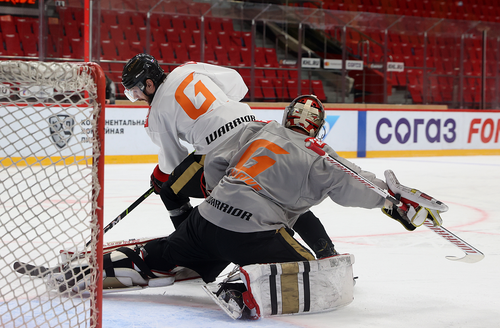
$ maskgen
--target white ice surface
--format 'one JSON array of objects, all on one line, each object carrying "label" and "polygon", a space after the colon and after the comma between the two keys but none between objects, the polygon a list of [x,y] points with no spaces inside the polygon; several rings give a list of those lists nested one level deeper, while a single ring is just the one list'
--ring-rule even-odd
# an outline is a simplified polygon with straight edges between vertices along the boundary
[{"label": "white ice surface", "polygon": [[[191,283],[179,283],[171,287],[146,289],[141,291],[105,295],[103,305],[103,326],[107,328],[146,327],[324,327],[360,328],[371,327],[397,328],[446,327],[488,328],[500,327],[500,156],[479,156],[475,157],[451,157],[352,159],[358,165],[383,177],[384,169],[392,169],[402,184],[424,191],[449,205],[450,210],[442,215],[445,227],[487,255],[481,262],[470,264],[446,260],[445,255],[464,255],[461,250],[423,226],[412,232],[406,232],[400,224],[384,216],[380,211],[340,207],[328,199],[312,210],[323,222],[338,251],[355,254],[354,275],[359,276],[354,292],[354,301],[348,306],[329,313],[265,318],[255,322],[233,321],[206,296],[199,285]],[[153,164],[135,165],[106,165],[105,224],[113,219],[148,189]],[[174,230],[158,195],[152,195],[105,235],[104,242],[134,238],[167,235]]]},{"label": "white ice surface", "polygon": [[[160,327],[278,327],[405,328],[450,328],[500,328],[500,190],[500,156],[479,156],[475,157],[453,157],[353,159],[356,164],[383,177],[384,169],[392,169],[402,184],[419,189],[446,203],[451,209],[442,215],[445,227],[487,255],[481,262],[470,264],[446,260],[447,255],[462,256],[464,252],[424,226],[409,233],[398,223],[383,215],[380,211],[340,207],[328,199],[312,210],[323,222],[338,251],[355,254],[354,274],[359,277],[354,290],[354,301],[346,307],[328,313],[265,318],[258,321],[233,321],[202,291],[200,283],[177,283],[172,286],[104,295],[103,306],[103,328]],[[155,164],[137,164],[133,165],[107,165],[105,172],[105,224],[109,223],[149,188],[149,177]],[[159,196],[153,194],[104,235],[104,242],[168,235],[174,230]],[[12,272],[10,266],[1,269],[5,277]],[[0,303],[7,300],[1,292],[4,286],[0,286]],[[39,280],[35,279],[25,286],[29,290],[32,283]],[[201,200],[193,200],[193,206]]]}]

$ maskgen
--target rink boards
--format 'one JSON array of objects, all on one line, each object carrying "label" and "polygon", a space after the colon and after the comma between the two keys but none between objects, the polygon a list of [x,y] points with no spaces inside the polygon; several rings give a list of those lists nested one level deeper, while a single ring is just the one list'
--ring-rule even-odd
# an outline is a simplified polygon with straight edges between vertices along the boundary
[{"label": "rink boards", "polygon": [[[342,156],[350,158],[359,157],[396,157],[441,156],[494,155],[500,155],[500,111],[456,110],[386,110],[328,109],[325,127],[325,141],[330,145]],[[148,111],[147,107],[119,106],[111,106],[106,109],[106,163],[139,163],[156,162],[157,147],[149,139],[143,127],[143,123]],[[257,119],[282,121],[283,109],[259,106],[254,108]],[[186,148],[191,149],[186,143]]]},{"label": "rink boards", "polygon": [[[327,108],[327,115],[325,127],[325,141],[335,149],[341,156],[350,158],[361,157],[395,157],[440,156],[500,155],[500,111],[458,110],[405,110],[383,109],[337,109]],[[111,105],[105,109],[105,145],[106,163],[157,163],[158,147],[151,142],[144,128],[149,107],[141,106]],[[41,157],[64,156],[65,150],[73,145],[87,145],[92,134],[90,123],[70,106],[57,113],[57,125],[64,119],[65,141],[53,140],[63,131],[52,131],[53,124],[50,120],[54,114],[32,121],[41,114],[39,108],[30,108],[33,112],[27,124],[21,121],[5,122],[9,131],[14,130],[20,140],[37,139],[32,142],[40,147]],[[260,105],[253,107],[257,119],[282,121],[283,110],[279,107],[267,107]],[[0,151],[0,159],[24,158],[25,154],[8,152],[5,147],[1,147],[5,152]],[[37,134],[29,130],[28,126],[37,126]],[[193,149],[189,144],[183,143],[189,151]],[[74,122],[70,128],[66,127],[68,121]],[[47,149],[54,149],[52,155]]]}]

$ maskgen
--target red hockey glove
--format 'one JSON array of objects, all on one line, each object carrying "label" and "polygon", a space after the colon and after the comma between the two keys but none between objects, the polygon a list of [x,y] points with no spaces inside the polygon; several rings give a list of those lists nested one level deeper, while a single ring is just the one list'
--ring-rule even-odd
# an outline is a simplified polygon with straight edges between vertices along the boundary
[{"label": "red hockey glove", "polygon": [[150,186],[155,188],[154,189],[155,194],[159,194],[162,187],[163,183],[167,181],[169,177],[169,174],[164,173],[160,170],[159,165],[157,165],[154,170],[151,176]]}]

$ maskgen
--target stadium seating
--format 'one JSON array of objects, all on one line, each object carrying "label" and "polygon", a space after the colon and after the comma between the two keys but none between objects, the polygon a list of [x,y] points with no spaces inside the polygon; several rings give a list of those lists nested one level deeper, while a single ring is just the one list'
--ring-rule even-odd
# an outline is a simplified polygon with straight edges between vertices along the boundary
[{"label": "stadium seating", "polygon": [[311,80],[311,83],[312,93],[316,95],[322,102],[326,102],[327,100],[327,98],[325,94],[323,84],[321,80]]},{"label": "stadium seating", "polygon": [[[165,14],[160,10],[153,13],[150,18],[150,51],[162,64],[179,64],[190,60],[201,61],[200,46],[204,46],[204,62],[235,67],[248,67],[241,70],[245,79],[250,78],[249,68],[252,64],[251,46],[252,36],[250,32],[235,31],[232,19],[206,17],[204,24],[205,38],[202,44],[200,30],[202,23],[198,17],[190,15],[186,16]],[[102,60],[111,62],[102,63],[105,71],[115,82],[119,82],[123,63],[135,55],[146,50],[148,20],[144,13],[121,10],[120,1],[108,0],[101,3],[100,38],[100,54]],[[56,7],[57,17],[49,21],[47,41],[47,57],[52,58],[83,59],[83,9],[71,6]],[[280,68],[275,48],[257,47],[254,56],[256,66],[266,68],[254,70],[256,81],[255,99],[270,101],[287,99],[291,97],[285,81],[291,78],[297,80],[296,71],[289,77],[287,71],[277,71],[272,68]],[[0,45],[0,55],[13,56],[38,56],[38,20],[7,16],[10,18],[0,20]],[[208,9],[205,4],[187,5],[175,3],[177,13],[194,13]],[[292,88],[292,96],[296,94],[296,87]],[[121,61],[122,63],[115,63],[111,61]],[[287,73],[285,78],[283,72]]]},{"label": "stadium seating", "polygon": [[116,48],[115,41],[110,39],[108,40],[101,40],[101,58],[107,60],[117,60],[118,58],[118,54]]},{"label": "stadium seating", "polygon": [[284,81],[280,79],[271,79],[272,82],[275,90],[276,96],[277,101],[283,101],[289,97],[285,94],[284,84]]},{"label": "stadium seating", "polygon": [[[467,80],[476,81],[481,75],[482,57],[481,38],[471,33],[464,38],[464,61],[460,62],[460,38],[456,39],[438,28],[427,34],[427,50],[425,63],[427,68],[427,77],[429,81],[436,77],[436,84],[430,83],[428,101],[450,104],[453,100],[452,94],[453,87],[448,83],[439,83],[442,77],[451,76],[455,77],[455,86],[462,68],[465,75],[464,91],[465,103],[477,102],[475,97],[480,89],[478,86],[470,86]],[[385,14],[448,19],[500,22],[500,16],[498,2],[490,0],[473,0],[451,1],[424,0],[420,1],[396,0],[325,0],[323,7],[333,10],[339,10],[360,11]],[[407,88],[414,103],[421,103],[423,99],[423,93],[422,84],[414,85],[416,75],[422,76],[424,65],[424,38],[423,33],[417,33],[418,29],[405,21],[415,22],[408,19],[401,22],[404,31],[388,32],[390,60],[404,62],[406,68],[404,73],[392,73],[390,77],[393,85]],[[350,31],[347,35],[347,43],[352,50],[352,54],[357,54],[357,45],[360,41],[369,37],[379,43],[385,43],[384,33],[376,31],[364,31],[362,27],[355,31]],[[493,83],[496,69],[491,63],[495,63],[497,51],[489,51],[487,62],[488,67],[486,71],[488,83]],[[370,47],[370,62],[383,62],[382,48],[371,42]],[[494,42],[488,42],[487,49],[496,48]],[[330,34],[333,38],[335,34],[331,30]],[[414,74],[416,70],[420,70],[418,74]]]},{"label": "stadium seating", "polygon": [[258,78],[258,83],[260,86],[262,90],[263,96],[263,100],[266,101],[274,101],[276,100],[276,96],[275,92],[274,87],[271,80],[264,78],[260,78],[259,80]]},{"label": "stadium seating", "polygon": [[[137,5],[123,0],[102,0],[101,4],[100,39],[102,60],[125,62],[136,53],[146,51],[146,41],[150,42],[150,52],[163,64],[179,64],[188,60],[201,60],[201,50],[204,46],[204,62],[235,67],[247,67],[240,70],[245,78],[249,78],[248,69],[253,63],[257,67],[254,71],[258,90],[254,93],[264,100],[291,99],[297,93],[298,71],[292,67],[280,66],[275,47],[256,47],[252,63],[252,32],[236,31],[232,20],[207,16],[203,22],[198,16],[209,12],[210,4],[198,3],[186,3],[171,1],[161,3],[151,0],[140,1],[144,9],[156,7],[149,19],[151,25],[149,38],[147,34],[148,18],[143,10],[139,11],[125,10]],[[405,63],[405,71],[390,73],[389,80],[394,86],[406,89],[414,103],[422,103],[425,77],[428,90],[427,101],[450,103],[458,98],[453,92],[460,80],[458,74],[463,71],[462,82],[465,103],[478,102],[479,83],[482,72],[482,45],[480,37],[468,34],[463,41],[448,36],[438,29],[427,35],[428,45],[424,47],[424,36],[419,30],[402,19],[401,30],[389,31],[387,35],[390,60]],[[452,1],[424,0],[420,1],[398,0],[324,0],[323,9],[354,11],[406,16],[500,22],[500,8],[496,0],[470,0]],[[71,0],[66,7],[55,6],[57,16],[49,20],[46,50],[49,58],[83,59],[83,11],[80,2]],[[0,17],[0,55],[37,57],[38,53],[38,19],[6,15]],[[368,47],[369,54],[361,58],[368,63],[381,63],[384,59],[384,49],[379,45],[385,42],[385,32],[376,29],[370,30],[361,27],[348,29],[346,42],[351,55],[360,55],[360,42],[368,38],[373,41]],[[487,52],[486,84],[487,101],[493,97],[498,57],[497,51]],[[322,80],[302,80],[301,92],[313,92],[326,102]],[[301,2],[290,5],[315,8],[313,3]],[[325,30],[332,39],[340,36],[335,30]],[[458,55],[460,42],[464,42],[464,54]],[[497,45],[489,41],[487,47],[496,49]],[[111,75],[115,74],[108,65],[104,65]],[[204,31],[204,40],[200,40],[202,26]],[[177,14],[166,14],[174,8]]]},{"label": "stadium seating", "polygon": [[175,51],[173,47],[170,43],[160,43],[159,46],[161,54],[161,57],[157,58],[160,62],[168,63],[171,62],[176,62]]}]

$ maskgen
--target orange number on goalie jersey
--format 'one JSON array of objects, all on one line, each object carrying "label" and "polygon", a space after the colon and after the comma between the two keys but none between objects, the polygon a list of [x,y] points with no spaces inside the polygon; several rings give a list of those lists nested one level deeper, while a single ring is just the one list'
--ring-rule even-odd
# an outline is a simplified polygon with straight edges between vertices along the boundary
[{"label": "orange number on goalie jersey", "polygon": [[[267,140],[260,139],[253,142],[244,153],[235,167],[232,176],[243,181],[254,189],[259,190],[261,189],[253,178],[276,163],[276,161],[268,156],[258,156],[252,157],[258,148],[265,148],[276,154],[289,154],[288,152],[279,146]],[[250,167],[245,167],[243,166],[250,158],[257,162]]]},{"label": "orange number on goalie jersey", "polygon": [[192,101],[186,95],[184,91],[193,80],[194,78],[194,73],[191,73],[184,79],[176,90],[175,97],[177,101],[189,117],[194,120],[205,113],[213,103],[216,99],[215,97],[208,89],[201,80],[195,83],[194,88],[194,93],[195,97],[200,93],[205,97],[205,101],[203,103],[200,108],[196,108]]}]

